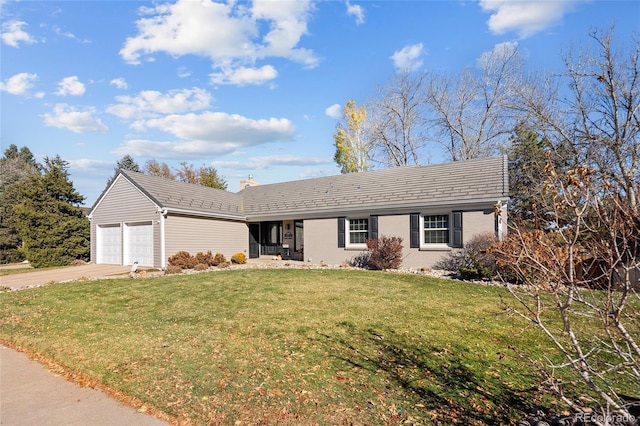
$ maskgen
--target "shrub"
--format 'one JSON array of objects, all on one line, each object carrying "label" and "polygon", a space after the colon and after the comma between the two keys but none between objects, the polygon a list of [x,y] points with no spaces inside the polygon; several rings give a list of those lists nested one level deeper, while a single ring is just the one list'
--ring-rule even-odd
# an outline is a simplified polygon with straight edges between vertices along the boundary
[{"label": "shrub", "polygon": [[221,262],[217,265],[219,269],[220,268],[227,268],[231,265],[230,264],[229,262],[225,260],[226,261]]},{"label": "shrub", "polygon": [[186,251],[180,251],[168,258],[168,264],[170,265],[179,267],[183,269],[193,269],[197,263],[196,258],[192,256]]},{"label": "shrub", "polygon": [[204,264],[208,266],[214,266],[214,257],[211,252],[212,251],[207,251],[207,253],[199,252],[195,255],[196,266],[198,264]]},{"label": "shrub", "polygon": [[174,265],[169,264],[164,271],[165,275],[178,274],[182,273],[182,268],[179,267]]},{"label": "shrub", "polygon": [[25,258],[23,254],[17,249],[11,248],[0,250],[0,264],[6,264],[22,262]]},{"label": "shrub", "polygon": [[495,236],[491,233],[482,233],[474,236],[466,243],[463,249],[452,251],[435,265],[436,268],[457,272],[463,280],[477,280],[493,278],[497,273],[498,268],[496,264],[495,256],[491,253],[491,248],[496,242]]},{"label": "shrub", "polygon": [[193,269],[197,271],[204,271],[209,269],[209,265],[205,263],[199,263],[195,265]]},{"label": "shrub", "polygon": [[399,237],[392,237],[382,236],[378,239],[367,239],[367,246],[370,250],[369,263],[369,268],[375,270],[398,269],[402,262],[403,239]]},{"label": "shrub", "polygon": [[225,257],[222,253],[216,253],[213,260],[212,266],[218,266],[222,263],[226,263],[227,261]]},{"label": "shrub", "polygon": [[348,263],[349,265],[353,267],[358,268],[368,269],[369,267],[370,252],[362,252],[352,258],[351,259]]},{"label": "shrub", "polygon": [[240,252],[236,253],[231,257],[231,262],[235,264],[245,264],[247,260],[246,257],[247,256],[243,253]]}]

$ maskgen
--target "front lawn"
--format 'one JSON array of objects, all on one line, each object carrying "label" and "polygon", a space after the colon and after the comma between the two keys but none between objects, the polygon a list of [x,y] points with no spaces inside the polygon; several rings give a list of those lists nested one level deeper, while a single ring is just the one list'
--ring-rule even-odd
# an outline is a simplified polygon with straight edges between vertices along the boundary
[{"label": "front lawn", "polygon": [[535,372],[511,353],[510,345],[540,353],[548,345],[533,328],[525,328],[518,318],[506,316],[499,299],[509,295],[505,289],[406,274],[345,270],[251,269],[144,279],[124,279],[55,284],[35,289],[0,294],[0,339],[13,346],[21,346],[171,416],[174,420],[194,424],[510,424],[535,404],[549,404],[550,397],[537,389]]}]

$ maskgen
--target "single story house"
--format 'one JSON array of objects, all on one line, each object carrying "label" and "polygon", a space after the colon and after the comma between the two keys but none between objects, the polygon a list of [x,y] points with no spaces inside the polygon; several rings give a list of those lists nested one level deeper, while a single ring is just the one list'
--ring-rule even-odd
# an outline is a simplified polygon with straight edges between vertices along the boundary
[{"label": "single story house", "polygon": [[91,210],[91,258],[94,263],[150,266],[164,268],[169,257],[179,251],[223,253],[227,258],[240,251],[250,258],[280,255],[286,259],[318,263],[338,264],[349,260],[366,249],[366,239],[384,235],[403,237],[403,267],[430,267],[447,253],[462,246],[476,234],[489,232],[501,237],[507,231],[508,173],[506,157],[493,157],[436,165],[403,167],[262,185],[249,185],[235,193],[122,170],[98,199]]}]

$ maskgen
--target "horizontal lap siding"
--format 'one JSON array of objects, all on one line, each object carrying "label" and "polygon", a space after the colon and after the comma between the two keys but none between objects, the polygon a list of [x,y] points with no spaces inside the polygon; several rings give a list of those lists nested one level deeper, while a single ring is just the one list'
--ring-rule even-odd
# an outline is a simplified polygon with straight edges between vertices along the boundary
[{"label": "horizontal lap siding", "polygon": [[482,211],[463,212],[463,239],[465,244],[469,242],[475,235],[488,233],[494,235],[495,235],[495,217],[493,208]]},{"label": "horizontal lap siding", "polygon": [[310,219],[304,220],[304,252],[305,260],[315,263],[324,262],[328,264],[339,264],[349,260],[361,251],[347,250],[338,247],[338,218],[331,218],[329,219]]},{"label": "horizontal lap siding", "polygon": [[96,227],[102,225],[117,224],[139,222],[152,222],[154,229],[154,260],[155,266],[159,266],[160,254],[160,232],[158,223],[160,216],[156,205],[125,179],[120,176],[103,197],[91,213],[91,261],[96,262],[97,249],[96,244],[97,237]]},{"label": "horizontal lap siding", "polygon": [[166,252],[167,258],[180,251],[186,251],[193,255],[199,252],[206,252],[210,250],[213,254],[222,252],[229,261],[233,254],[240,252],[248,256],[248,226],[243,222],[169,214],[165,220]]},{"label": "horizontal lap siding", "polygon": [[[338,218],[304,220],[304,246],[305,260],[317,263],[322,261],[328,264],[339,264],[350,260],[363,251],[359,250],[351,250],[338,247]],[[409,248],[410,234],[410,215],[401,215],[378,216],[378,236],[399,237],[403,239],[403,260],[402,267],[411,268],[431,267],[445,256],[452,252],[450,248],[422,250]],[[463,234],[465,243],[476,234],[487,232],[493,233],[495,229],[495,219],[492,208],[484,211],[472,211],[463,213]]]},{"label": "horizontal lap siding", "polygon": [[412,268],[431,267],[445,255],[449,254],[451,249],[445,248],[441,250],[422,250],[409,248],[410,238],[410,215],[395,215],[391,216],[379,216],[379,236],[398,237],[403,239],[403,255],[402,268]]}]

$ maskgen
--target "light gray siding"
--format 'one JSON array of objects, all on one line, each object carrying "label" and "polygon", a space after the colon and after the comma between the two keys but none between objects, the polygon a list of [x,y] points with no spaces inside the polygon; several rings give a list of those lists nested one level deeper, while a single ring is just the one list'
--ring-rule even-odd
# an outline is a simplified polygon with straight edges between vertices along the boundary
[{"label": "light gray siding", "polygon": [[154,229],[154,245],[153,249],[155,266],[160,266],[160,248],[159,244],[160,238],[158,207],[147,197],[123,177],[119,176],[93,209],[91,215],[91,262],[97,262],[97,236],[96,227],[102,225],[111,225],[142,222],[152,222]]},{"label": "light gray siding", "polygon": [[[362,252],[361,250],[353,250],[338,247],[338,218],[304,220],[305,261],[318,262],[324,262],[328,264],[339,264],[350,260]],[[431,267],[454,249],[448,247],[436,248],[410,248],[410,220],[408,214],[394,215],[378,216],[378,236],[399,237],[403,239],[403,260],[402,267],[411,268]],[[482,233],[495,233],[495,218],[492,207],[482,210],[463,212],[463,239],[466,244],[473,236]],[[437,213],[451,213],[445,210]]]},{"label": "light gray siding", "polygon": [[248,256],[248,227],[244,222],[170,214],[165,218],[166,254],[167,259],[179,251],[186,251],[193,255],[199,252],[206,252],[210,250],[213,254],[222,252],[229,261],[233,254],[240,252]]},{"label": "light gray siding", "polygon": [[361,251],[346,250],[343,248],[338,248],[337,239],[337,234],[338,230],[337,223],[337,218],[331,218],[329,219],[308,219],[304,221],[304,249],[305,261],[316,263],[324,262],[328,264],[339,264],[349,260],[356,255]]},{"label": "light gray siding", "polygon": [[463,241],[465,244],[471,240],[475,235],[488,233],[496,236],[495,222],[496,218],[495,217],[493,208],[489,208],[481,211],[477,211],[463,212]]}]

